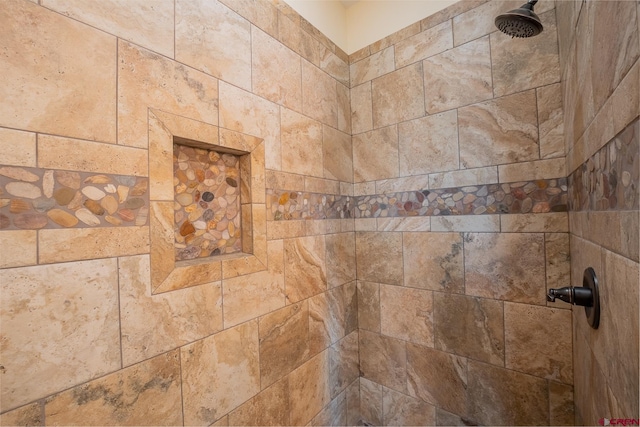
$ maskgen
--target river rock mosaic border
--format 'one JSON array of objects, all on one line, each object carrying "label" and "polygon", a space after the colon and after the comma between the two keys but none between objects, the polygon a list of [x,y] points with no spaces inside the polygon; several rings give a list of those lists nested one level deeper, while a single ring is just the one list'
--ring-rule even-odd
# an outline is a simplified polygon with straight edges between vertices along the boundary
[{"label": "river rock mosaic border", "polygon": [[270,220],[325,219],[430,216],[538,213],[567,211],[567,178],[552,179],[427,190],[421,190],[352,197],[302,192],[293,192],[267,188],[267,209]]},{"label": "river rock mosaic border", "polygon": [[0,166],[0,230],[21,229],[34,230],[41,229],[103,227],[108,226],[143,226],[147,224],[149,213],[148,178],[131,176],[10,166]]},{"label": "river rock mosaic border", "polygon": [[640,120],[636,120],[573,172],[569,177],[569,207],[571,211],[595,211],[638,210],[640,206]]}]

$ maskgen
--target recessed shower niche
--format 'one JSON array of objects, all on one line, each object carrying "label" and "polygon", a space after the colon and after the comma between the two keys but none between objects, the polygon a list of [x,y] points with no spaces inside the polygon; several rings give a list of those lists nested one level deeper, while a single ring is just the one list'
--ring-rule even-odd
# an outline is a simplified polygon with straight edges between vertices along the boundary
[{"label": "recessed shower niche", "polygon": [[150,108],[149,117],[150,269],[151,292],[156,294],[266,270],[266,213],[265,202],[264,141],[260,138]]}]

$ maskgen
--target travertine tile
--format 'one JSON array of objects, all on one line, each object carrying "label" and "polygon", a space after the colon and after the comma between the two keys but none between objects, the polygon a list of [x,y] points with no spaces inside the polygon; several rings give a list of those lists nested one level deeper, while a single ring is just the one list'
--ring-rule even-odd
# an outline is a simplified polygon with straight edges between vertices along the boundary
[{"label": "travertine tile", "polygon": [[549,418],[549,399],[546,380],[506,369],[469,360],[468,365],[468,389],[469,417],[477,423],[484,425],[547,425]]},{"label": "travertine tile", "polygon": [[330,76],[315,66],[305,61],[302,61],[302,112],[312,118],[319,121],[323,124],[337,128],[338,113],[337,102],[337,82]]},{"label": "travertine tile", "polygon": [[372,130],[373,128],[373,114],[371,86],[371,82],[367,82],[351,89],[351,111],[352,131],[353,135]]},{"label": "travertine tile", "polygon": [[251,89],[251,24],[221,3],[217,2],[178,0],[175,5],[175,56],[176,60],[244,89]]},{"label": "travertine tile", "polygon": [[261,0],[248,2],[231,0],[221,0],[221,2],[248,20],[256,26],[272,36],[277,36],[278,32],[278,6],[275,4],[268,1]]},{"label": "travertine tile", "polygon": [[360,378],[358,377],[348,386],[345,392],[347,401],[347,416],[346,425],[355,425],[359,423],[362,419],[360,407]]},{"label": "travertine tile", "polygon": [[498,166],[498,170],[499,182],[503,183],[533,180],[537,180],[557,178],[561,178],[567,176],[565,160],[562,156],[561,158],[557,158],[518,163],[514,163]]},{"label": "travertine tile", "polygon": [[367,379],[364,377],[360,377],[360,408],[363,421],[367,422],[373,425],[383,425],[383,386]]},{"label": "travertine tile", "polygon": [[36,167],[36,133],[26,132],[10,129],[0,128],[0,164],[5,165],[31,167]]},{"label": "travertine tile", "polygon": [[127,42],[120,40],[118,44],[118,144],[143,148],[148,148],[148,109],[152,108],[215,125],[218,123],[218,80],[212,77]]},{"label": "travertine tile", "polygon": [[385,179],[397,177],[399,173],[398,135],[397,126],[390,126],[354,136],[352,140],[353,146],[353,159],[354,183],[379,179]]},{"label": "travertine tile", "polygon": [[332,289],[309,299],[309,325],[310,345],[311,353],[314,354],[324,350],[341,339],[347,334],[356,329],[357,325],[357,296],[355,283]]},{"label": "travertine tile", "polygon": [[394,47],[389,47],[364,59],[350,64],[350,70],[351,86],[353,87],[388,73],[392,72],[395,68],[394,51]]},{"label": "travertine tile", "polygon": [[267,221],[267,240],[284,239],[300,237],[305,236],[305,221],[299,220],[295,221]]},{"label": "travertine tile", "polygon": [[280,119],[280,109],[276,104],[231,85],[221,82],[220,87],[220,126],[262,138],[265,142],[265,167],[268,169],[281,170]]},{"label": "travertine tile", "polygon": [[403,341],[381,335],[363,330],[359,330],[360,369],[361,374],[364,378],[401,392],[406,392],[407,388],[407,352]]},{"label": "travertine tile", "polygon": [[3,343],[0,355],[3,367],[3,378],[0,390],[0,402],[4,412],[120,368],[121,364],[118,312],[118,280],[116,259],[99,260],[44,266],[24,267],[0,270],[3,297],[0,301],[0,316],[3,333]]},{"label": "travertine tile", "polygon": [[326,244],[327,282],[329,289],[352,281],[356,279],[355,233],[340,233],[325,236]]},{"label": "travertine tile", "polygon": [[538,233],[547,232],[569,232],[569,220],[566,212],[550,212],[548,213],[509,214],[500,215],[500,226],[502,232],[534,232]]},{"label": "travertine tile", "polygon": [[256,94],[285,107],[298,111],[302,109],[301,63],[300,57],[273,38],[255,27],[252,27],[251,37],[252,49],[252,62],[251,66],[252,76],[252,91]]},{"label": "travertine tile", "polygon": [[399,339],[427,346],[433,347],[434,341],[433,308],[433,294],[430,290],[414,289],[390,285],[380,285],[380,306],[381,328],[382,334]]},{"label": "travertine tile", "polygon": [[[310,34],[301,28],[300,21],[300,16],[290,8],[292,14],[279,13],[278,22],[278,36],[280,41],[295,52],[314,65],[319,66],[320,60],[320,51],[324,49],[321,43]],[[282,13],[281,4],[278,6]]]},{"label": "travertine tile", "polygon": [[400,393],[388,388],[383,387],[383,407],[384,421],[383,425],[392,426],[425,426],[436,425],[436,411],[435,407],[419,399]]},{"label": "travertine tile", "polygon": [[364,182],[354,183],[354,196],[371,195],[376,194],[376,181],[370,181],[368,182]]},{"label": "travertine tile", "polygon": [[179,351],[175,350],[66,391],[48,398],[45,404],[45,417],[47,425],[162,425],[171,426],[183,424],[182,416]]},{"label": "travertine tile", "polygon": [[356,235],[356,249],[357,277],[361,280],[388,284],[401,285],[403,281],[402,248],[402,233],[392,232],[358,232]]},{"label": "travertine tile", "polygon": [[326,351],[316,356],[292,372],[289,377],[290,397],[290,421],[292,425],[306,425],[330,400],[330,391],[328,382],[329,364],[328,352]]},{"label": "travertine tile", "polygon": [[0,255],[0,268],[17,267],[37,264],[37,230],[5,230],[0,232],[0,245],[3,249],[2,257]]},{"label": "travertine tile", "polygon": [[[571,270],[570,238],[568,233],[546,233],[545,238],[546,287],[547,294],[550,288],[556,288],[568,286],[571,284],[570,274]],[[551,302],[547,301],[547,306],[566,309],[570,308],[563,301]]]},{"label": "travertine tile", "polygon": [[282,108],[281,113],[281,136],[282,158],[282,170],[288,172],[323,177],[323,164],[321,160],[323,154],[322,125],[318,122],[294,111]]},{"label": "travertine tile", "polygon": [[504,337],[503,303],[499,301],[435,292],[434,299],[435,347],[440,350],[501,366],[504,364],[504,352],[505,348]]},{"label": "travertine tile", "polygon": [[474,423],[473,421],[464,416],[453,414],[440,408],[436,408],[436,426],[467,426]]},{"label": "travertine tile", "polygon": [[558,383],[553,381],[549,381],[550,422],[550,425],[561,426],[569,426],[578,425],[575,423],[574,408],[574,398],[573,387],[569,385]]},{"label": "travertine tile", "polygon": [[370,50],[372,53],[377,52],[389,46],[395,45],[404,40],[412,36],[417,34],[421,31],[421,27],[420,22],[415,22],[387,36],[382,39],[375,42],[370,45]]},{"label": "travertine tile", "polygon": [[469,168],[533,160],[538,158],[539,149],[535,91],[531,90],[458,109],[460,157],[461,166]]},{"label": "travertine tile", "polygon": [[[325,125],[323,128],[323,163],[324,177],[337,180],[351,182],[353,181],[353,154],[351,136]],[[313,160],[317,162],[317,158]]]},{"label": "travertine tile", "polygon": [[325,242],[325,236],[310,236],[291,239],[286,239],[284,243],[285,259],[285,279],[286,297],[288,303],[296,302],[317,294],[327,289]]},{"label": "travertine tile", "polygon": [[560,83],[557,83],[542,87],[536,89],[537,98],[540,146],[540,159],[551,158],[564,156],[565,152],[564,143],[564,118],[562,94],[562,89]]},{"label": "travertine tile", "polygon": [[172,1],[168,0],[155,1],[151,3],[140,1],[127,2],[125,7],[119,0],[114,0],[103,2],[93,2],[87,3],[82,1],[44,0],[41,5],[104,31],[152,50],[173,59],[174,49],[174,5]]},{"label": "travertine tile", "polygon": [[399,122],[425,116],[423,73],[422,63],[417,63],[379,77],[372,81],[372,92],[373,122],[374,128],[382,127],[395,124]]},{"label": "travertine tile", "polygon": [[329,350],[329,384],[331,397],[334,398],[346,389],[348,385],[358,379],[359,375],[358,331],[354,331],[332,346]]},{"label": "travertine tile", "polygon": [[183,347],[180,354],[181,365],[184,423],[190,425],[209,424],[240,405],[260,391],[260,372],[258,330],[258,321],[251,321]]},{"label": "travertine tile", "polygon": [[404,286],[456,293],[464,293],[463,237],[458,233],[412,233],[408,232],[403,234]]},{"label": "travertine tile", "polygon": [[228,426],[277,426],[290,425],[289,418],[289,379],[286,377],[267,388],[229,414]]},{"label": "travertine tile", "polygon": [[396,68],[398,69],[442,52],[453,47],[453,38],[452,25],[450,20],[442,23],[401,41],[395,45],[395,58]]},{"label": "travertine tile", "polygon": [[404,176],[426,174],[434,172],[451,170],[459,168],[457,115],[456,111],[450,111],[398,124],[400,175]]},{"label": "travertine tile", "polygon": [[431,232],[500,232],[500,220],[499,215],[460,215],[458,216],[431,216]]},{"label": "travertine tile", "polygon": [[219,282],[206,284],[151,296],[149,255],[119,258],[120,308],[123,365],[128,366],[161,353],[205,337],[222,330],[222,296]]},{"label": "travertine tile", "polygon": [[439,188],[460,187],[465,186],[480,185],[498,182],[497,167],[487,167],[431,174],[429,176],[429,188],[435,189]]},{"label": "travertine tile", "polygon": [[489,99],[493,97],[491,66],[490,45],[488,36],[452,49],[427,59],[423,62],[425,83],[425,93],[426,111],[431,114]]},{"label": "travertine tile", "polygon": [[533,304],[544,305],[546,301],[544,257],[544,240],[542,234],[506,233],[494,234],[482,234],[470,233],[465,235],[464,251],[465,263],[465,284],[466,294],[483,297]]},{"label": "travertine tile", "polygon": [[261,385],[263,389],[289,373],[309,358],[309,311],[307,302],[301,302],[278,310],[259,318],[260,340],[260,365]]},{"label": "travertine tile", "polygon": [[270,170],[266,170],[265,173],[266,188],[295,191],[305,191],[304,179],[298,175],[289,173]]},{"label": "travertine tile", "polygon": [[421,232],[430,231],[430,218],[426,217],[401,217],[397,218],[376,218],[376,231],[396,231]]},{"label": "travertine tile", "polygon": [[3,104],[0,108],[0,126],[22,129],[114,143],[116,138],[116,38],[30,2],[12,1],[5,3],[0,13],[0,37],[3,41],[4,53],[0,62],[5,82],[12,82],[3,86]]},{"label": "travertine tile", "polygon": [[370,282],[358,281],[357,283],[358,311],[358,328],[380,333],[381,328],[380,311],[380,297],[379,284]]},{"label": "travertine tile", "polygon": [[351,92],[349,87],[339,83],[337,86],[337,108],[338,120],[337,129],[350,135],[351,135],[352,131],[351,99]]},{"label": "travertine tile", "polygon": [[39,401],[19,408],[11,411],[5,412],[0,415],[0,426],[44,426],[43,407],[43,402]]},{"label": "travertine tile", "polygon": [[309,193],[332,194],[336,195],[340,194],[340,185],[339,181],[313,177],[309,176],[305,176],[304,179],[305,187],[305,191]]},{"label": "travertine tile", "polygon": [[412,344],[407,344],[407,379],[409,395],[421,399],[426,402],[452,412],[460,414],[466,413],[467,365],[467,359],[455,355]]},{"label": "travertine tile", "polygon": [[347,420],[347,401],[345,393],[342,393],[336,397],[315,416],[308,425],[321,427],[324,426],[343,426],[347,425],[346,418]]}]

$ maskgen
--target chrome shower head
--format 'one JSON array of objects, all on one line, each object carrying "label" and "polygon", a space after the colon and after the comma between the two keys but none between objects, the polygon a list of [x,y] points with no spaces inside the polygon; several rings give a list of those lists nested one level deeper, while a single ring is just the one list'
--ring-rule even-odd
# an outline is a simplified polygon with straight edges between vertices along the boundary
[{"label": "chrome shower head", "polygon": [[522,38],[535,36],[542,32],[543,27],[539,18],[532,9],[538,0],[530,0],[525,4],[517,9],[512,10],[496,17],[495,24],[499,30],[508,35]]}]

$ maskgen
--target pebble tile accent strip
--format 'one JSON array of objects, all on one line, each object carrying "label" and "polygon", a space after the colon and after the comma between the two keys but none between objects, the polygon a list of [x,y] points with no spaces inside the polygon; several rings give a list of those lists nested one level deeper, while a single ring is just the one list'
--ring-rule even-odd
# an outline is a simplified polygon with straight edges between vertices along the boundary
[{"label": "pebble tile accent strip", "polygon": [[241,252],[242,248],[241,239],[240,182],[239,157],[235,155],[174,144],[175,241],[175,257],[177,261]]},{"label": "pebble tile accent strip", "polygon": [[505,214],[560,212],[567,211],[567,183],[566,178],[553,179],[428,190],[422,190],[355,197],[284,191],[271,189],[267,189],[267,209],[272,220],[359,218],[459,215]]},{"label": "pebble tile accent strip", "polygon": [[104,226],[142,226],[147,224],[149,211],[148,178],[144,177],[102,174],[24,167],[0,166],[0,229],[82,228]]},{"label": "pebble tile accent strip", "polygon": [[578,168],[569,177],[569,203],[571,211],[593,211],[638,210],[640,205],[640,121],[636,120]]}]

